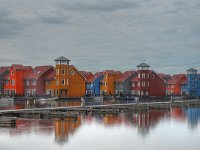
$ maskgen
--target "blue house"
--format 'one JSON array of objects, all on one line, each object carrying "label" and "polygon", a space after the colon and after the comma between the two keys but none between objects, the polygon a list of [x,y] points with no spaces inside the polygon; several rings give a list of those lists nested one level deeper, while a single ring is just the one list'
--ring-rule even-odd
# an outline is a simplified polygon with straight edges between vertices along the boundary
[{"label": "blue house", "polygon": [[101,79],[102,81],[104,77],[102,72],[98,72],[94,74],[94,78],[91,84],[93,96],[100,96],[100,85]]},{"label": "blue house", "polygon": [[200,97],[200,74],[198,74],[196,69],[192,68],[191,68],[187,70],[187,84],[188,90],[187,88],[188,94],[188,96],[193,97]]}]

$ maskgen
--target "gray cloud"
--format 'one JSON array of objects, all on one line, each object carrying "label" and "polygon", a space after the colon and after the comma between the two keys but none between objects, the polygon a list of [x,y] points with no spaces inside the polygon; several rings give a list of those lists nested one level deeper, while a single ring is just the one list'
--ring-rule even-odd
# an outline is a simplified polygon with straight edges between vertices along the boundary
[{"label": "gray cloud", "polygon": [[0,8],[0,38],[6,38],[12,35],[14,35],[18,33],[23,29],[26,27],[27,27],[28,23],[24,20],[16,18],[14,18],[10,12],[4,9]]},{"label": "gray cloud", "polygon": [[93,11],[110,12],[116,11],[119,10],[128,9],[132,8],[139,7],[139,4],[137,3],[133,0],[115,0],[103,0],[99,1],[96,1],[88,3],[85,3],[85,1],[73,2],[63,2],[57,3],[57,6],[66,10],[71,11],[86,11],[84,12]]}]

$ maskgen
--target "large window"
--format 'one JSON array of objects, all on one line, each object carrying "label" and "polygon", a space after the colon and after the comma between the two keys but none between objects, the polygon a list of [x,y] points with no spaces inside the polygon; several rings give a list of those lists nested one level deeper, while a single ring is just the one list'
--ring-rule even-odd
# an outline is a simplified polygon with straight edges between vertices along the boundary
[{"label": "large window", "polygon": [[32,81],[32,85],[36,85],[36,79],[33,79]]},{"label": "large window", "polygon": [[65,85],[65,79],[62,79],[62,85]]},{"label": "large window", "polygon": [[14,70],[12,70],[11,73],[11,75],[14,75]]},{"label": "large window", "polygon": [[11,80],[11,85],[15,85],[15,80]]},{"label": "large window", "polygon": [[145,73],[142,73],[142,78],[145,78]]},{"label": "large window", "polygon": [[62,75],[65,75],[65,69],[62,69]]}]

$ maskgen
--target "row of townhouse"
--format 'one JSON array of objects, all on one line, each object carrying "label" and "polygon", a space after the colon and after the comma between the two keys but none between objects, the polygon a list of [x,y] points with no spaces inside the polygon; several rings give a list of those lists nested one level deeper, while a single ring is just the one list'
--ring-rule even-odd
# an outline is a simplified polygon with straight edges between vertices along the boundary
[{"label": "row of townhouse", "polygon": [[133,95],[142,96],[153,96],[160,97],[168,95],[174,95],[178,96],[183,95],[200,96],[200,76],[195,69],[191,68],[192,69],[187,70],[187,74],[177,74],[172,76],[164,74],[158,74],[154,71],[149,69],[150,67],[148,64],[144,63],[139,64],[136,70],[126,71],[123,73],[119,71],[110,70],[106,70],[101,72],[97,72],[93,74],[92,72],[80,71],[73,65],[70,65],[70,60],[62,56],[54,60],[56,64],[55,66],[38,66],[34,68],[30,66],[26,66],[20,65],[15,64],[9,67],[0,67],[0,93],[10,96],[42,96],[49,95],[53,96],[60,97],[76,98],[85,96],[110,96],[108,95],[117,96],[129,96]]}]

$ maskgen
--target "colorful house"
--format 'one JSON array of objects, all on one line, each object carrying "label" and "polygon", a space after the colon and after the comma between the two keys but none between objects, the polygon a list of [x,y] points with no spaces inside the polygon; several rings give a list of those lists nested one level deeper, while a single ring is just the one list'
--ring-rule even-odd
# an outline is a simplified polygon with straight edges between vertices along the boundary
[{"label": "colorful house", "polygon": [[122,76],[116,80],[116,82],[115,86],[116,92],[115,92],[117,96],[130,96],[131,94],[131,80],[135,77],[137,76],[137,72],[135,71],[128,71],[124,72]]},{"label": "colorful house", "polygon": [[79,98],[85,96],[85,78],[74,65],[69,65],[70,60],[64,57],[65,56],[58,57],[60,58],[55,59],[56,65],[55,76],[54,78],[52,77],[53,73],[45,78],[46,81],[45,86],[46,90],[45,88],[46,93],[51,91],[52,95],[55,96],[65,98]]},{"label": "colorful house", "polygon": [[3,82],[6,76],[9,75],[9,71],[10,67],[0,67],[0,95],[5,94],[3,93],[4,89]]},{"label": "colorful house", "polygon": [[12,65],[9,71],[9,74],[5,77],[4,82],[4,92],[7,94],[5,95],[12,96],[24,96],[24,77],[31,73],[32,73],[33,70],[31,66],[26,66],[15,64],[13,65]]},{"label": "colorful house", "polygon": [[180,96],[181,94],[181,84],[185,81],[187,80],[187,76],[184,74],[175,74],[177,75],[173,75],[169,81],[167,82],[166,93],[167,95],[171,95]]},{"label": "colorful house", "polygon": [[50,74],[54,71],[54,67],[52,66],[38,66],[34,68],[33,72],[29,74],[26,76],[25,77],[24,83],[25,91],[25,96],[44,96],[45,94],[45,77],[49,74]]},{"label": "colorful house", "polygon": [[200,97],[200,74],[198,74],[197,70],[193,68],[191,68],[187,70],[187,88],[188,96],[193,97]]},{"label": "colorful house", "polygon": [[101,81],[103,80],[104,76],[103,77],[103,72],[98,72],[94,74],[94,77],[91,85],[92,87],[92,92],[94,96],[100,96],[100,89]]},{"label": "colorful house", "polygon": [[165,96],[165,81],[155,72],[149,69],[150,66],[145,63],[142,63],[136,67],[138,68],[137,72],[137,76],[132,79],[131,90],[132,88],[132,95],[145,96],[150,96],[161,97]]},{"label": "colorful house", "polygon": [[56,77],[55,79],[56,71],[54,70],[50,73],[44,78],[45,82],[45,95],[50,96],[58,96],[58,90],[56,86]]},{"label": "colorful house", "polygon": [[93,95],[92,88],[92,82],[94,78],[94,76],[91,72],[81,71],[80,72],[86,79],[86,84],[85,82],[86,86],[86,93],[85,91],[86,95],[87,96],[92,96]]},{"label": "colorful house", "polygon": [[118,79],[122,77],[124,75],[119,71],[107,70],[103,72],[103,74],[104,78],[101,80],[100,91],[100,92],[102,96],[106,95],[104,96],[113,95],[111,96],[115,95],[115,83]]}]

